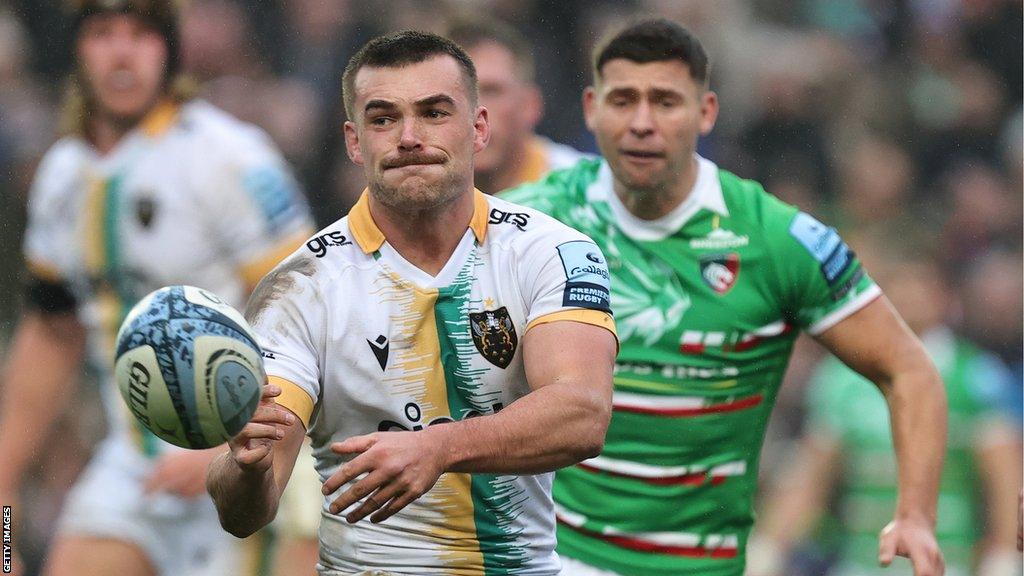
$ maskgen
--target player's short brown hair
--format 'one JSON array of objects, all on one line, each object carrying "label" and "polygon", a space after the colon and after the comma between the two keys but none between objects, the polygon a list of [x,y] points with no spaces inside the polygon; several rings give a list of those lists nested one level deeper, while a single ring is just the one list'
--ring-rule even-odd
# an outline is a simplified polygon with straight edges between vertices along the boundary
[{"label": "player's short brown hair", "polygon": [[365,67],[376,67],[395,68],[423,62],[434,56],[443,55],[453,58],[461,68],[471,103],[475,106],[477,99],[477,79],[475,66],[466,52],[453,41],[433,33],[405,30],[377,37],[366,43],[348,62],[343,75],[343,100],[346,113],[350,120],[354,120],[355,78],[359,70]]},{"label": "player's short brown hair", "polygon": [[593,69],[595,81],[600,80],[603,66],[608,62],[615,59],[625,59],[639,64],[672,60],[676,60],[687,65],[692,78],[703,86],[707,84],[709,68],[708,57],[701,43],[688,29],[663,17],[636,21],[605,35],[595,46],[593,53]]}]

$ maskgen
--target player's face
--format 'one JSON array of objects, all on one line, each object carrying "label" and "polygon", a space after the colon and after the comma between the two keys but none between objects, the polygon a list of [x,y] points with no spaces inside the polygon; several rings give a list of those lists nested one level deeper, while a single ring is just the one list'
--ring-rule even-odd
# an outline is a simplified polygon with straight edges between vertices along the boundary
[{"label": "player's face", "polygon": [[77,42],[77,57],[86,88],[101,114],[122,122],[137,122],[159,99],[163,91],[168,55],[167,44],[160,33],[135,16],[119,14],[102,14],[90,17],[84,23]]},{"label": "player's face", "polygon": [[679,181],[694,155],[698,136],[708,134],[713,128],[718,109],[717,97],[692,78],[687,65],[677,60],[668,60],[641,64],[625,59],[614,59],[604,65],[600,80],[584,92],[584,108],[586,122],[618,181],[633,190],[657,190],[672,186]]},{"label": "player's face", "polygon": [[521,153],[523,144],[529,137],[540,118],[542,107],[539,90],[519,77],[514,56],[510,50],[495,42],[487,41],[467,50],[477,69],[480,103],[488,109],[491,128],[491,135],[487,148],[479,153],[474,160],[477,173],[491,173],[510,161],[512,155]]},{"label": "player's face", "polygon": [[355,79],[354,120],[345,124],[346,145],[351,160],[364,168],[371,193],[384,205],[400,211],[427,210],[445,205],[473,186],[473,155],[486,147],[488,136],[487,110],[473,105],[459,64],[449,56],[436,56],[423,62],[395,68],[366,67],[359,70]]}]

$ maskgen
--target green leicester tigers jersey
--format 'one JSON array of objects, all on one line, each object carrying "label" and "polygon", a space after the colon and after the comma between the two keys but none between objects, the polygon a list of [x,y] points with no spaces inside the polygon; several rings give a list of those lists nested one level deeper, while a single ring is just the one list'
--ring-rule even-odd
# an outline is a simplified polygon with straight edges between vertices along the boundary
[{"label": "green leicester tigers jersey", "polygon": [[751,527],[760,448],[769,416],[799,328],[819,334],[876,298],[881,293],[834,230],[766,193],[757,183],[745,181],[699,157],[699,174],[692,193],[675,211],[656,221],[642,221],[627,211],[613,191],[611,170],[603,160],[584,160],[571,169],[554,172],[542,181],[511,190],[503,197],[545,212],[593,238],[605,254],[612,278],[612,303],[621,342],[615,375],[614,410],[603,454],[557,473],[554,491],[560,553],[620,574],[669,575],[741,575],[746,541]]}]

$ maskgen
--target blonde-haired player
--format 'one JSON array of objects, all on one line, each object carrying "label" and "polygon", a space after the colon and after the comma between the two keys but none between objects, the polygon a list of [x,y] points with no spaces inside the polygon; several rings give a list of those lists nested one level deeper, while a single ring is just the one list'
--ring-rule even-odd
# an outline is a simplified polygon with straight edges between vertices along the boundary
[{"label": "blonde-haired player", "polygon": [[204,488],[205,470],[215,451],[181,451],[159,441],[133,419],[114,388],[111,376],[114,337],[124,315],[139,298],[165,284],[189,284],[207,288],[240,307],[257,279],[308,236],[311,225],[308,209],[283,159],[262,131],[235,119],[209,104],[191,98],[178,81],[178,29],[172,0],[84,0],[75,7],[74,38],[76,92],[69,101],[69,134],[52,147],[41,164],[31,192],[25,254],[29,270],[26,310],[17,327],[4,369],[0,440],[0,501],[15,504],[27,466],[42,453],[52,423],[74,400],[72,383],[86,356],[102,377],[109,432],[68,498],[45,570],[49,576],[176,576],[204,568],[228,543]]}]

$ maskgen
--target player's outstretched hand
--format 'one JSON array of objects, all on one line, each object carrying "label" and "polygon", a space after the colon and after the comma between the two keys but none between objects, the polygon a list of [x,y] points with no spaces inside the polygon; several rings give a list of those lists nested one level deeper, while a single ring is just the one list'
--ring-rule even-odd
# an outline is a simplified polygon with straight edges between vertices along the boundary
[{"label": "player's outstretched hand", "polygon": [[933,528],[928,522],[903,519],[897,519],[889,523],[882,531],[880,535],[879,562],[882,567],[889,567],[896,555],[910,558],[915,576],[944,576],[944,559],[935,537]]},{"label": "player's outstretched hand", "polygon": [[206,477],[209,466],[213,459],[224,450],[224,445],[205,450],[196,450],[178,451],[161,456],[157,461],[145,483],[144,490],[147,495],[156,492],[165,492],[186,498],[193,498],[206,493]]},{"label": "player's outstretched hand", "polygon": [[281,426],[293,425],[296,417],[288,410],[279,406],[274,399],[282,393],[281,387],[267,383],[263,388],[260,402],[252,418],[235,437],[231,438],[228,442],[232,457],[240,468],[257,472],[266,472],[273,465],[272,448],[273,442],[280,440],[284,437],[284,431]]},{"label": "player's outstretched hand", "polygon": [[336,498],[330,506],[330,513],[337,514],[365,497],[362,504],[346,516],[348,523],[354,523],[372,513],[370,520],[375,523],[385,520],[431,489],[444,471],[445,452],[435,436],[427,430],[411,432],[380,432],[354,437],[331,445],[331,451],[341,455],[358,455],[343,466],[324,483],[323,494],[328,495],[363,474],[367,474]]}]

